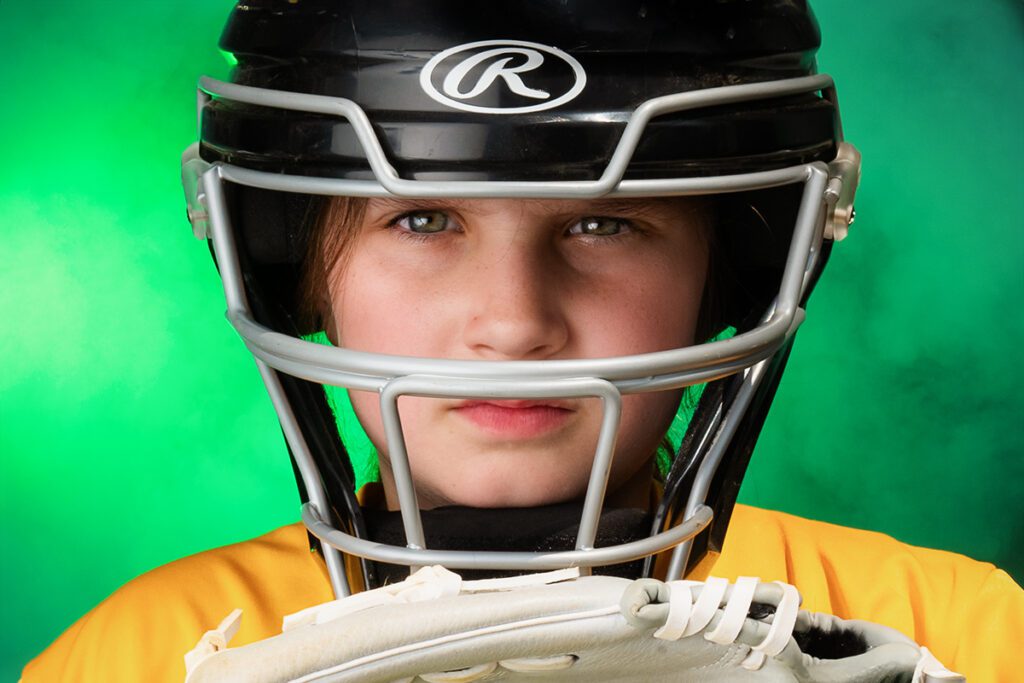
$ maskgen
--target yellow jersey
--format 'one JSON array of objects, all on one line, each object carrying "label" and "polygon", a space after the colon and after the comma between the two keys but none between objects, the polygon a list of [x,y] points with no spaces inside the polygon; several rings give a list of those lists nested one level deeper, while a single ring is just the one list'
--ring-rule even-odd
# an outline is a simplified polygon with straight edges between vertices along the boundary
[{"label": "yellow jersey", "polygon": [[[976,683],[1021,680],[1018,649],[1024,640],[1024,593],[1007,574],[991,565],[951,553],[909,546],[883,534],[842,527],[737,504],[730,523],[726,543],[711,573],[732,580],[742,575],[792,583],[802,592],[804,609],[879,623],[898,629],[931,650],[942,663]],[[24,669],[22,683],[91,682],[182,682],[185,672],[183,655],[235,608],[243,608],[242,626],[230,645],[237,646],[279,634],[284,616],[333,598],[323,562],[309,551],[306,533],[301,524],[292,524],[255,539],[197,554],[163,566],[132,580],[76,622]]]}]

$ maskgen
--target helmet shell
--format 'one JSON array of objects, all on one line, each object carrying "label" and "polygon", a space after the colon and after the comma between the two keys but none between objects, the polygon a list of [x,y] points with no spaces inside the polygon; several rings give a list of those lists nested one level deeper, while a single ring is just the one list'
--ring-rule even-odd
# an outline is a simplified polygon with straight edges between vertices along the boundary
[{"label": "helmet shell", "polygon": [[[403,178],[442,180],[589,180],[600,176],[633,110],[652,98],[713,87],[784,79],[813,74],[821,34],[807,3],[700,0],[689,2],[614,2],[607,0],[523,0],[499,3],[256,0],[237,5],[221,38],[221,47],[238,61],[231,80],[243,85],[351,99],[366,111],[392,164]],[[834,156],[837,125],[834,104],[813,94],[666,115],[650,122],[625,177],[631,178],[674,177],[734,173],[788,166]],[[202,120],[202,156],[260,170],[342,178],[372,178],[351,126],[339,117],[299,112],[286,112],[216,99],[207,105]],[[521,109],[549,105],[581,84],[578,93],[557,106],[526,112]],[[463,76],[452,81],[449,97],[438,91],[461,67]]]}]

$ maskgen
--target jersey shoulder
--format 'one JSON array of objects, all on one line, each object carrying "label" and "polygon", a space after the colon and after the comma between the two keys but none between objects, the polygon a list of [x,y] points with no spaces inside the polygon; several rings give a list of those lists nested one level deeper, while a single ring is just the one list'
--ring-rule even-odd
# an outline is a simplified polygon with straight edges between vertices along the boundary
[{"label": "jersey shoulder", "polygon": [[714,574],[732,578],[741,575],[755,575],[765,580],[781,580],[795,585],[801,593],[805,610],[831,613],[846,619],[864,619],[896,628],[932,650],[943,663],[967,675],[969,680],[1000,680],[1009,673],[999,667],[1009,667],[1015,634],[1024,633],[1024,592],[1008,574],[989,563],[976,561],[960,554],[909,545],[882,533],[851,528],[738,504],[734,511],[721,557],[712,569]]},{"label": "jersey shoulder", "polygon": [[77,621],[24,669],[22,683],[41,681],[181,681],[184,677],[184,654],[193,647],[206,630],[213,629],[234,608],[243,608],[242,626],[231,645],[238,645],[265,638],[280,632],[282,616],[332,598],[323,563],[310,554],[304,528],[298,523],[275,530],[258,538],[193,555],[159,567],[127,583]]}]

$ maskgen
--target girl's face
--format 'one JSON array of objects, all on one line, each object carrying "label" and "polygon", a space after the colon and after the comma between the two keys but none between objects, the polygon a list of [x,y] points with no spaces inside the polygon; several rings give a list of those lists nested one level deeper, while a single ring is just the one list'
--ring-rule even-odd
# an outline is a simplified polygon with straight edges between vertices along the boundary
[{"label": "girl's face", "polygon": [[[608,357],[664,350],[692,344],[707,270],[706,216],[697,200],[673,198],[633,200],[419,200],[371,199],[344,257],[328,273],[327,329],[336,344],[352,349],[409,356],[490,360],[537,360]],[[602,412],[599,399],[533,400],[468,400],[401,397],[399,407],[420,506],[522,507],[581,499],[586,490]],[[647,506],[653,455],[679,404],[679,391],[624,396],[621,425],[608,491],[611,504]],[[381,454],[381,475],[389,507],[398,507],[376,394],[354,391],[351,398],[359,419]]]}]

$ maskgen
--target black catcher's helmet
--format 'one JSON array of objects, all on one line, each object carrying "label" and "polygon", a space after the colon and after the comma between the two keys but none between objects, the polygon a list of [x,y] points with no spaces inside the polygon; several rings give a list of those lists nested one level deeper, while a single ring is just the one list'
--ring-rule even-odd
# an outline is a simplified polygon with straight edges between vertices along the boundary
[{"label": "black catcher's helmet", "polygon": [[[322,546],[337,594],[373,586],[395,566],[437,563],[463,570],[518,571],[574,565],[631,573],[680,575],[720,549],[742,477],[812,290],[834,241],[845,236],[859,173],[859,156],[842,138],[833,83],[814,69],[820,31],[805,1],[692,0],[687,2],[524,0],[497,3],[246,0],[234,8],[220,45],[238,61],[229,83],[202,78],[199,89],[200,141],[185,152],[183,177],[196,236],[209,240],[225,286],[230,320],[253,352],[280,417],[297,472],[306,526]],[[698,194],[714,196],[713,279],[701,313],[706,344],[654,353],[614,358],[500,362],[413,358],[358,352],[305,340],[319,328],[315,316],[303,315],[299,293],[312,225],[330,196],[593,198]],[[676,453],[660,469],[660,505],[652,511],[603,510],[605,488],[598,482],[579,503],[518,511],[419,510],[412,481],[395,474],[404,509],[393,515],[359,507],[353,471],[323,385],[380,392],[391,462],[405,459],[397,396],[601,396],[612,439],[599,439],[594,468],[608,465],[621,394],[705,385]],[[525,528],[526,538],[483,530]]]}]

